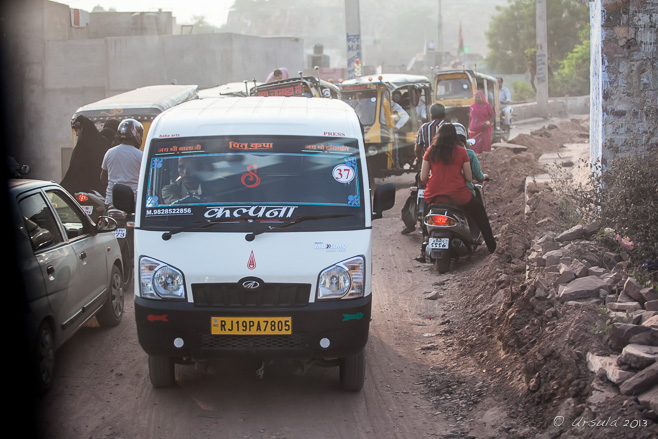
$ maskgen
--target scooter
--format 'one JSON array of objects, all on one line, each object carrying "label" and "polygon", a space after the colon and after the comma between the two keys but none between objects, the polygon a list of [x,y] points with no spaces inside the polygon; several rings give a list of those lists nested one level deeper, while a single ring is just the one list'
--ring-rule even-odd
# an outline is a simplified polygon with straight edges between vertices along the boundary
[{"label": "scooter", "polygon": [[[480,231],[473,221],[469,219],[464,211],[455,205],[442,203],[436,203],[429,206],[423,220],[429,234],[428,240],[424,250],[425,256],[431,260],[440,274],[448,273],[452,260],[458,261],[460,257],[473,254],[477,248],[483,241]],[[476,183],[475,188],[480,193],[480,197],[484,204],[482,185]]]},{"label": "scooter", "polygon": [[[134,226],[135,220],[133,208],[131,212],[127,212],[114,207],[109,207],[106,214],[117,222],[117,228],[114,233],[118,240],[124,267],[123,274],[125,291],[133,280],[134,270]],[[134,195],[132,190],[129,186],[121,184],[114,184],[112,195],[115,202],[122,199],[127,201],[128,205],[134,206]]]},{"label": "scooter", "polygon": [[105,210],[105,197],[95,190],[90,192],[77,192],[73,195],[85,212],[95,222],[97,221],[99,216],[103,215]]}]

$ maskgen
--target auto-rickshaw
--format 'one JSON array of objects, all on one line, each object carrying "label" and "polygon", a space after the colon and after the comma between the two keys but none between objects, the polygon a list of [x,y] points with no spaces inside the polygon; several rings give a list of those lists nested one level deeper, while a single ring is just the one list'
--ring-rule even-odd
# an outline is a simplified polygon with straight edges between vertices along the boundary
[{"label": "auto-rickshaw", "polygon": [[340,89],[334,84],[324,80],[311,76],[301,76],[286,79],[259,84],[251,88],[250,94],[254,96],[298,96],[327,98],[340,98]]},{"label": "auto-rickshaw", "polygon": [[[152,122],[156,116],[168,109],[188,100],[197,99],[197,85],[156,85],[138,88],[134,90],[118,94],[80,107],[72,116],[72,121],[82,114],[93,122],[100,132],[108,120],[113,119],[122,120],[130,118],[137,120],[143,125],[144,130],[141,148],[143,149]],[[85,211],[94,218],[103,211],[104,205],[104,194],[95,194],[83,192],[73,194]],[[77,142],[77,137],[74,130],[72,130],[72,140],[74,149]],[[62,175],[66,175],[68,168],[62,170]],[[80,172],[77,168],[73,172]]]},{"label": "auto-rickshaw", "polygon": [[499,86],[496,78],[491,76],[470,70],[451,70],[449,71],[437,71],[435,75],[434,84],[435,93],[434,102],[444,105],[446,112],[446,122],[459,122],[468,128],[470,120],[470,107],[474,102],[474,97],[477,90],[483,90],[488,101],[494,109],[496,117],[492,133],[492,142],[506,141],[509,136],[509,129],[503,130],[501,126],[501,107],[499,101]]},{"label": "auto-rickshaw", "polygon": [[[101,130],[105,122],[111,119],[121,120],[131,118],[140,122],[144,128],[144,133],[142,143],[142,149],[153,119],[167,109],[186,101],[198,98],[197,91],[198,85],[153,85],[139,88],[112,96],[80,107],[72,116],[72,121],[82,114],[90,119]],[[75,146],[76,140],[75,132],[73,130],[73,146]]]},{"label": "auto-rickshaw", "polygon": [[[416,171],[417,165],[414,150],[416,136],[420,125],[427,120],[430,105],[433,101],[432,94],[432,85],[429,79],[423,76],[402,74],[384,74],[376,76],[362,77],[341,82],[341,98],[354,108],[363,126],[368,166],[370,177],[382,177]],[[395,126],[397,121],[392,108],[394,99],[409,116],[408,121],[396,131]]]},{"label": "auto-rickshaw", "polygon": [[197,92],[200,99],[218,97],[242,97],[249,96],[252,88],[261,84],[261,83],[254,81],[245,81],[241,82],[233,82],[227,83],[214,87],[206,89],[202,89]]}]

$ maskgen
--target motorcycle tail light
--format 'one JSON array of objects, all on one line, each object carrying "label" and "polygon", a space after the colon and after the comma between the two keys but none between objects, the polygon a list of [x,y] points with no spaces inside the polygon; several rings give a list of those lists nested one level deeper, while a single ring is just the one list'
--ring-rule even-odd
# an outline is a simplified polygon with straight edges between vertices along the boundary
[{"label": "motorcycle tail light", "polygon": [[427,224],[432,226],[436,226],[447,227],[453,226],[457,223],[455,220],[449,217],[441,215],[430,215],[427,219]]},{"label": "motorcycle tail light", "polygon": [[81,193],[77,195],[77,201],[83,203],[89,201],[89,197],[86,195]]}]

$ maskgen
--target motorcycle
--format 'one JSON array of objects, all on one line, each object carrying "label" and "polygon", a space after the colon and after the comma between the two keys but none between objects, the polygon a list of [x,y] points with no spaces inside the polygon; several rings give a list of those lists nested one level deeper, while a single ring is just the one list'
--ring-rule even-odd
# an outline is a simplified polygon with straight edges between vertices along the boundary
[{"label": "motorcycle", "polygon": [[77,192],[73,194],[76,200],[81,206],[87,215],[89,215],[94,222],[98,221],[98,217],[104,214],[106,206],[105,205],[105,197],[95,190],[90,192]]},{"label": "motorcycle", "polygon": [[[460,257],[473,254],[479,245],[483,243],[481,232],[475,224],[462,209],[454,205],[445,203],[436,203],[428,206],[427,212],[422,219],[427,229],[429,237],[424,250],[425,257],[431,260],[440,274],[448,273],[452,260],[458,261]],[[484,204],[483,189],[482,184],[475,184],[476,191],[479,191],[479,196]]]},{"label": "motorcycle", "polygon": [[[134,209],[122,210],[113,206],[108,208],[106,215],[114,219],[117,223],[117,228],[114,233],[118,240],[124,267],[124,289],[126,289],[131,282],[134,274],[134,230],[135,218]],[[113,200],[123,207],[122,201],[126,202],[130,206],[134,206],[134,194],[132,190],[129,186],[121,184],[115,184],[112,193]]]}]

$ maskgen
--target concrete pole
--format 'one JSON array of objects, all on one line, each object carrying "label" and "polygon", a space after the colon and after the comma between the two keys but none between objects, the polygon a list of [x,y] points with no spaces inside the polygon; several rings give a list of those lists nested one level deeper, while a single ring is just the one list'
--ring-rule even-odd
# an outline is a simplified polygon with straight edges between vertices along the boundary
[{"label": "concrete pole", "polygon": [[442,0],[439,0],[438,5],[438,36],[436,48],[439,53],[441,57],[444,50],[443,37],[443,30],[442,7]]},{"label": "concrete pole", "polygon": [[547,39],[546,0],[536,0],[536,66],[537,110],[540,117],[548,118],[548,76],[547,53]]},{"label": "concrete pole", "polygon": [[345,0],[346,31],[347,51],[347,78],[352,79],[361,76],[361,67],[363,64],[361,49],[360,17],[359,10],[359,0]]}]

